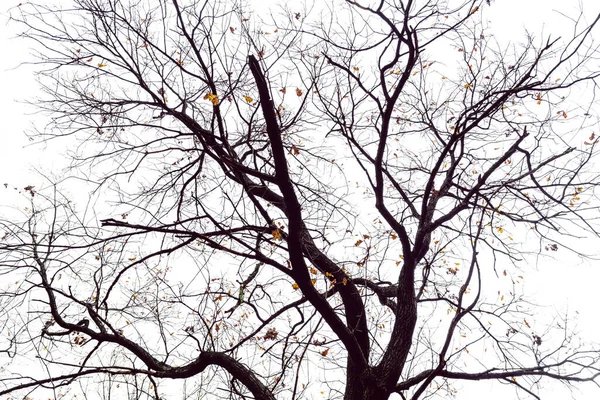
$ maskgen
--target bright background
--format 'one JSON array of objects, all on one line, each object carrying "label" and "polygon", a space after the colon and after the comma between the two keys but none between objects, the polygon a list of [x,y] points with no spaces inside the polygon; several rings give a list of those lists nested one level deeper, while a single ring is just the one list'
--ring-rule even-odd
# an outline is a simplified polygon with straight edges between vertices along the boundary
[{"label": "bright background", "polygon": [[[2,1],[0,8],[0,52],[3,60],[0,64],[0,128],[0,209],[3,215],[7,205],[19,202],[19,196],[13,188],[21,189],[28,185],[44,186],[38,172],[56,172],[56,167],[62,164],[60,150],[55,147],[31,146],[24,132],[32,129],[32,123],[42,124],[45,116],[35,114],[36,110],[23,102],[28,100],[34,102],[38,92],[33,71],[36,67],[21,63],[33,60],[27,47],[28,43],[16,38],[16,27],[8,22],[8,8],[18,5],[19,0]],[[539,305],[540,316],[566,312],[577,315],[577,324],[574,328],[585,341],[600,343],[597,305],[600,301],[600,261],[594,258],[583,260],[560,248],[551,258],[539,258],[539,262],[524,273],[524,289],[527,296]],[[498,42],[506,44],[510,41],[522,42],[527,31],[539,39],[546,36],[567,38],[572,35],[573,23],[569,23],[568,18],[578,18],[580,8],[585,11],[581,24],[590,23],[600,11],[600,0],[494,0],[485,15],[490,19],[490,27]],[[464,400],[487,398],[511,399],[516,397],[513,389],[506,386],[494,385],[492,392],[490,382],[466,382],[463,390],[459,391],[457,398]],[[575,387],[570,393],[563,385],[556,385],[552,399],[600,399],[600,390],[591,384]],[[600,240],[596,237],[585,244],[591,254],[600,254]],[[254,0],[257,8],[275,6],[278,2]],[[600,40],[600,25],[594,33],[595,40]],[[600,60],[589,65],[600,70]],[[7,182],[8,190],[1,186]]]}]

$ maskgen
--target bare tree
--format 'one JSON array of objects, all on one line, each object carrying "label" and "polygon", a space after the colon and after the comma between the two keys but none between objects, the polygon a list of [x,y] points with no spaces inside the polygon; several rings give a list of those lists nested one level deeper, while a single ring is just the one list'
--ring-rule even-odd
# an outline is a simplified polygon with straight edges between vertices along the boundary
[{"label": "bare tree", "polygon": [[310,9],[297,4],[257,15],[242,3],[189,0],[75,0],[63,9],[28,2],[10,10],[37,52],[44,95],[36,104],[50,115],[50,123],[31,139],[68,146],[70,163],[58,182],[22,189],[30,203],[19,218],[8,215],[2,224],[1,261],[1,395],[82,393],[91,398],[304,398],[385,399],[395,395],[404,399],[445,398],[454,393],[457,381],[486,380],[510,384],[521,397],[538,399],[546,381],[596,382],[600,351],[577,344],[565,316],[550,322],[536,321],[535,308],[522,294],[523,276],[538,258],[576,252],[575,238],[598,236],[598,181],[595,94],[598,71],[591,63],[599,54],[591,33],[599,18],[573,20],[574,34],[569,41],[524,36],[524,43],[503,47],[485,30],[486,13],[503,4],[480,0],[337,1]]}]

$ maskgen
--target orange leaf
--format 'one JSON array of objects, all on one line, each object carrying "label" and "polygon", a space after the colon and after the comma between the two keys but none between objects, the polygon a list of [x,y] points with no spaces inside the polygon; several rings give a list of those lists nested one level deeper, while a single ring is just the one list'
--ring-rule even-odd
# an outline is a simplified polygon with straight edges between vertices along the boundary
[{"label": "orange leaf", "polygon": [[243,96],[243,97],[246,102],[248,103],[252,103],[253,100],[254,99],[246,95]]},{"label": "orange leaf", "polygon": [[327,355],[329,351],[329,349],[325,349],[325,350],[321,352],[321,354],[323,357],[327,356]]},{"label": "orange leaf", "polygon": [[219,99],[217,95],[212,93],[208,93],[203,97],[205,100],[209,100],[215,106],[217,106],[219,103]]},{"label": "orange leaf", "polygon": [[281,231],[279,229],[275,229],[271,232],[273,236],[273,238],[276,240],[280,240],[281,242],[282,238]]}]

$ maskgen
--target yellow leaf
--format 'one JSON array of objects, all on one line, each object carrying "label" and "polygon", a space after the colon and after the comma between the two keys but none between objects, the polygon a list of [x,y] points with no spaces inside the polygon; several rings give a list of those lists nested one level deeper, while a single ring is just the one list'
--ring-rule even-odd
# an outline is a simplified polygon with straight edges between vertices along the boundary
[{"label": "yellow leaf", "polygon": [[243,97],[246,102],[248,103],[252,103],[253,100],[254,99],[246,95],[243,96]]},{"label": "yellow leaf", "polygon": [[300,96],[298,97],[302,96],[303,93],[301,89],[297,88],[296,87],[296,92],[297,96]]},{"label": "yellow leaf", "polygon": [[316,283],[316,279],[312,278],[314,279],[311,279],[311,284],[314,286]]},{"label": "yellow leaf", "polygon": [[478,11],[479,7],[478,6],[474,7],[471,11],[471,14],[473,14]]},{"label": "yellow leaf", "polygon": [[135,261],[136,259],[136,257],[132,257],[127,260],[131,261]]},{"label": "yellow leaf", "polygon": [[104,63],[98,63],[98,67],[100,68],[105,67],[108,65]]},{"label": "yellow leaf", "polygon": [[312,267],[308,270],[310,270],[310,273],[315,274],[319,273],[318,272],[314,267]]},{"label": "yellow leaf", "polygon": [[294,283],[293,282],[292,287],[294,290],[298,290],[299,289],[299,285],[296,283]]},{"label": "yellow leaf", "polygon": [[353,70],[355,71],[359,71],[359,67],[354,67]]},{"label": "yellow leaf", "polygon": [[503,233],[503,228],[501,227],[497,227],[498,234],[499,233]]},{"label": "yellow leaf", "polygon": [[211,92],[210,92],[204,96],[204,99],[207,100],[211,101],[211,103],[215,106],[217,106],[219,103],[219,99],[217,95]]},{"label": "yellow leaf", "polygon": [[464,87],[468,89],[469,88],[472,86],[468,83],[467,84],[466,83]]},{"label": "yellow leaf", "polygon": [[279,229],[275,229],[271,232],[273,236],[273,239],[282,241],[282,237],[281,232]]}]

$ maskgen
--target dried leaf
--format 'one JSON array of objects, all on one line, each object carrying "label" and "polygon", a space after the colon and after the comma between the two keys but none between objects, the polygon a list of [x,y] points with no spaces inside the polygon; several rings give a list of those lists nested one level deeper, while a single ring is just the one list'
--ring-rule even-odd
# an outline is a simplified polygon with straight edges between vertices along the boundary
[{"label": "dried leaf", "polygon": [[301,89],[297,88],[296,89],[296,93],[298,97],[302,96],[303,93]]},{"label": "dried leaf", "polygon": [[281,231],[279,229],[275,229],[271,232],[273,236],[273,239],[281,241],[282,239]]},{"label": "dried leaf", "polygon": [[211,93],[206,94],[203,98],[203,99],[211,101],[211,103],[215,106],[217,106],[219,103],[219,99],[217,95],[211,92]]}]

